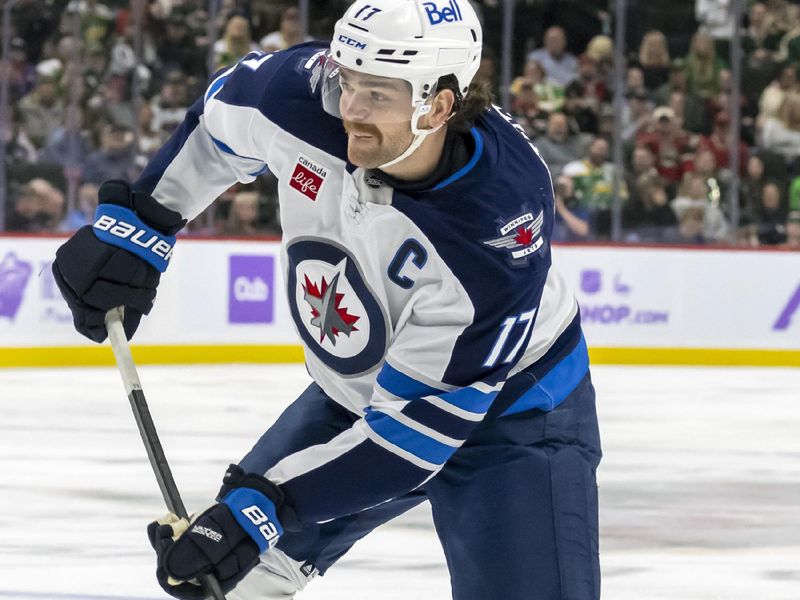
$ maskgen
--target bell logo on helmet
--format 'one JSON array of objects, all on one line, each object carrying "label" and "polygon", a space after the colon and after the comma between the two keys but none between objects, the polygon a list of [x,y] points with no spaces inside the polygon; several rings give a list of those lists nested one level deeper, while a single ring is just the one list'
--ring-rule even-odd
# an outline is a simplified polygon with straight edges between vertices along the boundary
[{"label": "bell logo on helmet", "polygon": [[427,16],[431,25],[436,25],[443,22],[448,23],[455,23],[463,20],[462,14],[460,8],[455,0],[449,0],[448,5],[441,8],[438,7],[435,2],[427,2],[423,3]]},{"label": "bell logo on helmet", "polygon": [[347,45],[353,47],[357,49],[362,50],[366,49],[366,43],[357,40],[349,37],[341,33],[338,37],[338,41]]}]

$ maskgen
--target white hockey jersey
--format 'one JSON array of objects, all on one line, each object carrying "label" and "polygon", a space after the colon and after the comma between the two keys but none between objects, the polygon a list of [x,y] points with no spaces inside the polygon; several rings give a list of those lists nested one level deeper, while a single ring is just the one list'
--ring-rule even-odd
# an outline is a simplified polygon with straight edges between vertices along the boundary
[{"label": "white hockey jersey", "polygon": [[[301,518],[319,522],[376,505],[413,489],[436,473],[482,420],[506,378],[525,368],[539,381],[508,413],[532,408],[551,409],[576,386],[589,368],[575,298],[551,264],[549,239],[555,215],[550,174],[525,134],[498,107],[481,114],[471,132],[474,150],[467,165],[426,191],[403,193],[347,162],[346,136],[341,122],[323,111],[316,92],[321,45],[311,43],[269,55],[251,54],[215,79],[205,95],[190,110],[185,122],[150,164],[134,187],[152,194],[159,202],[191,219],[236,181],[249,182],[268,169],[278,177],[283,259],[290,310],[304,347],[309,374],[331,398],[359,416],[352,428],[328,442],[288,456],[263,474],[282,488]],[[353,477],[369,470],[369,478]]]}]

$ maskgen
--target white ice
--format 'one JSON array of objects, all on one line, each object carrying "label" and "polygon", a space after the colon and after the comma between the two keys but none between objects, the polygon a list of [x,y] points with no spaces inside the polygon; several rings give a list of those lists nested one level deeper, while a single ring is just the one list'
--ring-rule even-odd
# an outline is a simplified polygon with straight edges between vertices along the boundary
[{"label": "white ice", "polygon": [[[601,499],[601,552],[604,600],[800,600],[800,369],[594,367],[605,456],[599,472]],[[167,598],[155,584],[153,558],[144,531],[145,523],[165,512],[116,370],[110,369],[0,370],[0,600],[82,600]],[[191,511],[209,504],[227,464],[236,460],[308,382],[303,366],[141,367],[140,376],[176,480]],[[325,576],[314,581],[298,600],[444,600],[450,597],[447,573],[427,510],[422,507],[370,534]]]}]

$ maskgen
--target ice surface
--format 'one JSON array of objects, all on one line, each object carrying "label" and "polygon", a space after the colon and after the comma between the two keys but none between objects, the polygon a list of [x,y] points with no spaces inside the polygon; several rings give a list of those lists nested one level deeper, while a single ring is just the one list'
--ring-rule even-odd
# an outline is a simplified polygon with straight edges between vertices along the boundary
[{"label": "ice surface", "polygon": [[[594,367],[605,456],[600,471],[603,598],[607,600],[800,600],[800,369]],[[81,600],[166,598],[155,583],[152,553],[146,540],[144,524],[165,511],[115,368],[62,370],[0,370],[0,600]],[[308,381],[303,366],[143,367],[139,372],[175,478],[191,511],[209,504],[227,464],[238,459]],[[450,597],[447,573],[427,510],[423,506],[365,538],[324,577],[313,582],[299,600],[444,600]]]}]

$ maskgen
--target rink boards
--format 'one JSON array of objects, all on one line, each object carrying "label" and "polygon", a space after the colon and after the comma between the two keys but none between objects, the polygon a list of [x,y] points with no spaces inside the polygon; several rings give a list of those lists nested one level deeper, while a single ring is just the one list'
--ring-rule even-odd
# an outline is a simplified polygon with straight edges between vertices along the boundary
[{"label": "rink boards", "polygon": [[[800,365],[800,256],[798,252],[603,246],[555,246],[554,261],[575,287],[593,362],[611,364]],[[137,333],[134,354],[141,363],[300,362],[303,358],[287,304],[277,242],[265,240],[202,240],[182,238],[159,290],[156,305]],[[0,366],[73,365],[112,364],[110,349],[84,340],[72,329],[71,316],[56,287],[50,271],[50,263],[63,238],[13,237],[0,235]]]}]

